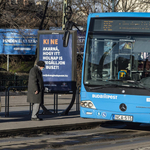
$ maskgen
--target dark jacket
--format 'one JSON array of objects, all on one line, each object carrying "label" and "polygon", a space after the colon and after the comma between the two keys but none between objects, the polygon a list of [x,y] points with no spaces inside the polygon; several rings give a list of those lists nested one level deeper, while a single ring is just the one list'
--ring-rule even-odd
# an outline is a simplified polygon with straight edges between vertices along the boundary
[{"label": "dark jacket", "polygon": [[[28,86],[27,101],[27,102],[34,103],[43,103],[44,91],[44,86],[43,82],[42,71],[37,67],[39,66],[35,66],[30,70],[29,75]],[[38,91],[38,94],[35,94],[35,91]]]}]

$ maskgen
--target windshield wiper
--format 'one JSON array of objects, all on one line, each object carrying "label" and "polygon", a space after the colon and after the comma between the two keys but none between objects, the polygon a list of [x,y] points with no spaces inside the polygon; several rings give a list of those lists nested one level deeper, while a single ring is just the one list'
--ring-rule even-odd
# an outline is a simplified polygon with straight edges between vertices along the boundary
[{"label": "windshield wiper", "polygon": [[123,81],[125,80],[117,79],[111,79],[109,80],[106,81]]},{"label": "windshield wiper", "polygon": [[[106,88],[113,87],[124,87],[135,88],[135,87],[137,88],[134,83],[134,86],[125,84],[117,84],[111,83],[113,84],[107,84],[94,87],[87,87],[91,90],[94,90]],[[111,80],[114,81],[118,81],[116,80]],[[120,81],[121,81],[121,80],[117,80]],[[139,87],[141,86],[138,86],[138,88]],[[137,86],[138,84],[136,84]],[[146,88],[145,86],[144,88]],[[109,81],[110,81],[110,80],[109,79]],[[125,81],[127,80],[124,80]],[[128,82],[126,82],[126,83],[127,83]],[[122,80],[122,81],[123,81],[123,80]]]},{"label": "windshield wiper", "polygon": [[104,84],[106,85],[102,85],[94,87],[87,87],[91,90],[102,89],[104,88],[113,87],[121,87],[121,85],[115,84]]},{"label": "windshield wiper", "polygon": [[[112,79],[111,80],[107,80],[109,83],[109,81],[112,82],[107,84],[96,86],[96,85],[93,87],[89,87],[88,85],[89,90],[96,90],[105,88],[114,87],[121,87],[136,88],[143,88],[149,91],[150,93],[150,88],[147,87],[143,85],[143,83],[139,81],[131,80],[120,80],[116,79],[118,80]],[[116,84],[115,82],[116,80]],[[118,85],[117,83],[118,81]]]},{"label": "windshield wiper", "polygon": [[[124,85],[121,85],[124,86],[134,87],[130,85],[133,85],[133,82],[135,86],[136,85],[137,86],[138,84],[138,88],[140,84],[141,85],[138,81],[130,80],[122,80],[118,79],[114,80],[116,79],[112,79],[107,81],[114,81],[118,82],[118,81],[123,83]],[[129,83],[131,84],[126,85],[124,84],[126,84]]]},{"label": "windshield wiper", "polygon": [[143,88],[149,91],[150,91],[150,88],[145,86],[141,81],[130,80],[126,80],[126,82],[131,83],[135,83],[135,86],[136,84],[139,88]]}]

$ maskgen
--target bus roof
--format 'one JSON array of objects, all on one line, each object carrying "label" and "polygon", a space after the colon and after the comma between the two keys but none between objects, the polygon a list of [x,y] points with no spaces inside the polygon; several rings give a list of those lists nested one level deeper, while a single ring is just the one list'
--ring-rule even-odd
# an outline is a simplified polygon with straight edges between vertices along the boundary
[{"label": "bus roof", "polygon": [[89,18],[98,17],[150,17],[150,13],[140,12],[108,12],[104,13],[93,13],[89,14]]}]

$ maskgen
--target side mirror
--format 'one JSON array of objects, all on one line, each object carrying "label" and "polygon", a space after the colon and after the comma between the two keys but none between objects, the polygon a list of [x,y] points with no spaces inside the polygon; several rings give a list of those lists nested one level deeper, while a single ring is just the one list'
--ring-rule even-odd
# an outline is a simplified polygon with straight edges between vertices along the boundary
[{"label": "side mirror", "polygon": [[63,39],[63,47],[67,47],[68,45],[70,35],[70,31],[66,30],[68,31],[65,31]]}]

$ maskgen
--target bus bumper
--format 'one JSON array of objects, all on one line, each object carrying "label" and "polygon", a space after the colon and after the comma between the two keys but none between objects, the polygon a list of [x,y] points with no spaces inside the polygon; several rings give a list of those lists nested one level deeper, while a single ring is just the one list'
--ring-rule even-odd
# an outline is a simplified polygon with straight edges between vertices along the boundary
[{"label": "bus bumper", "polygon": [[117,112],[109,111],[101,110],[91,109],[80,107],[80,117],[85,118],[97,119],[112,120],[120,121],[133,122],[148,123],[150,123],[150,114],[148,113],[133,113]]}]

